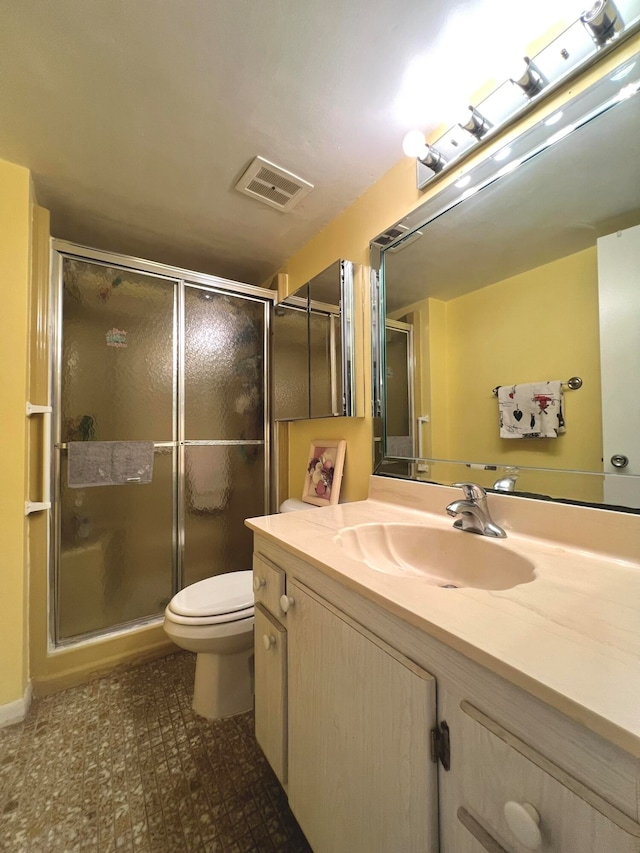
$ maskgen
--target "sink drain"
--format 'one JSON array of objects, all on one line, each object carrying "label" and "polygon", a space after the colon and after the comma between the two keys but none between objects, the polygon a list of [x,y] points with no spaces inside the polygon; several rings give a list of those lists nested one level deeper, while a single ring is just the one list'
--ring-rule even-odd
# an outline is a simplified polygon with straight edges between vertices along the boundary
[{"label": "sink drain", "polygon": [[441,588],[450,589],[455,589],[459,588],[458,585],[454,584],[443,584],[442,583]]}]

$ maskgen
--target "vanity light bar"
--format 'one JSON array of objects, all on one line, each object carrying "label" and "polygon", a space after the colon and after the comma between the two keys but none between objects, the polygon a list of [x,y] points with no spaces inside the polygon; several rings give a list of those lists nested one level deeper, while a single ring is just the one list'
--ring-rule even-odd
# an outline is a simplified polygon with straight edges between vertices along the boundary
[{"label": "vanity light bar", "polygon": [[[524,57],[525,68],[520,76],[508,79],[477,104],[469,107],[470,117],[446,131],[431,145],[424,140],[414,151],[405,149],[405,153],[416,158],[416,186],[421,190],[438,175],[446,172],[479,144],[490,139],[509,122],[529,109],[558,88],[560,84],[577,75],[596,54],[600,56],[616,47],[623,36],[628,39],[640,26],[640,4],[635,0],[618,0],[618,4],[624,7],[624,16],[629,19],[627,24],[612,0],[597,0],[589,10],[585,12],[559,36],[532,58]],[[419,130],[407,133],[415,145]]]}]

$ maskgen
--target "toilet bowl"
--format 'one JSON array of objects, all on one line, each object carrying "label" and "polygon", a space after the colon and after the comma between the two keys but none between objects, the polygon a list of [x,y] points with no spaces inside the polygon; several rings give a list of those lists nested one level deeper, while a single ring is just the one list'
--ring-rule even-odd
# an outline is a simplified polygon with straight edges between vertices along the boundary
[{"label": "toilet bowl", "polygon": [[251,710],[253,703],[252,665],[253,647],[254,599],[252,588],[252,571],[228,572],[187,586],[174,596],[165,610],[164,631],[175,644],[197,654],[192,708],[196,713],[208,719],[219,719]]},{"label": "toilet bowl", "polygon": [[[176,645],[197,655],[192,707],[196,713],[208,719],[220,719],[250,710],[253,705],[253,647],[254,601],[251,570],[220,574],[187,586],[172,598],[165,610],[163,627],[165,632]],[[281,513],[315,508],[297,499],[288,499],[280,507]]]}]

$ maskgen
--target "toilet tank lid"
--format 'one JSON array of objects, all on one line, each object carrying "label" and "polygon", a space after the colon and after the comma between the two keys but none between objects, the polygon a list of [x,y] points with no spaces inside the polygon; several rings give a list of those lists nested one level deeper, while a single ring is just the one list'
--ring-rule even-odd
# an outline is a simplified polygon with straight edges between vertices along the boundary
[{"label": "toilet tank lid", "polygon": [[252,570],[229,572],[202,580],[186,587],[174,596],[169,605],[170,610],[179,615],[192,617],[222,615],[253,607],[254,603],[254,597],[252,587]]},{"label": "toilet tank lid", "polygon": [[316,508],[315,506],[297,499],[289,498],[284,501],[280,506],[280,512],[283,513],[302,510],[306,510]]}]

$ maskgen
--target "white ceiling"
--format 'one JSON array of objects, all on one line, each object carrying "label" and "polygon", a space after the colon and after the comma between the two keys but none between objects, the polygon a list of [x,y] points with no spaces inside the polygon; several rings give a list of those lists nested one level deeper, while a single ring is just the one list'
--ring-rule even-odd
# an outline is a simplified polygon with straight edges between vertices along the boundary
[{"label": "white ceiling", "polygon": [[[584,7],[580,0],[540,0],[535,4],[513,0],[376,0],[185,0],[4,0],[0,7],[0,157],[31,168],[39,202],[51,210],[53,235],[79,243],[259,284],[400,159],[403,133],[416,122],[427,132],[464,114],[471,92],[493,77],[504,80],[530,42],[562,18],[573,21]],[[314,184],[316,188],[289,214],[280,213],[234,192],[233,185],[257,153]],[[421,97],[412,97],[417,75]]]}]

